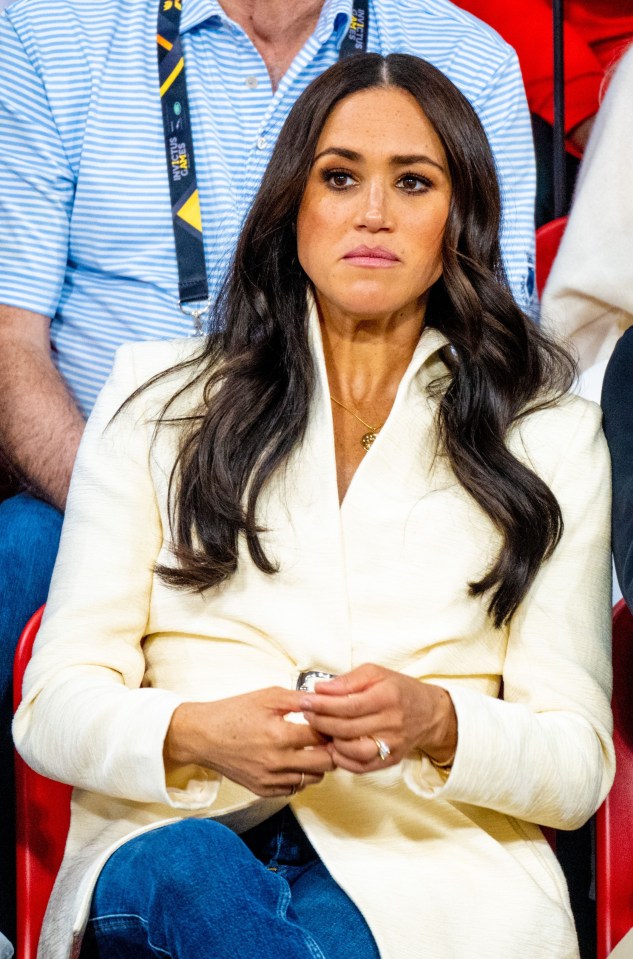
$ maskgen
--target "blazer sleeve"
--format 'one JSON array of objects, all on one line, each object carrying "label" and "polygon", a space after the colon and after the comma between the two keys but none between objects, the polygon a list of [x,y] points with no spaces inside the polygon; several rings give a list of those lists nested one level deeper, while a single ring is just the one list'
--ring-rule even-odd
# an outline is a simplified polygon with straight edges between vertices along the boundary
[{"label": "blazer sleeve", "polygon": [[564,516],[564,533],[551,558],[544,563],[531,589],[509,624],[503,674],[503,700],[454,683],[442,683],[452,696],[458,719],[458,745],[452,771],[443,777],[428,761],[406,760],[404,774],[408,785],[420,795],[483,806],[518,818],[557,828],[576,828],[592,815],[607,794],[615,774],[611,715],[610,504],[610,466],[598,406],[577,399],[564,409],[556,430],[546,429],[547,410],[534,416],[530,428],[534,465],[555,493]]},{"label": "blazer sleeve", "polygon": [[177,783],[166,782],[163,755],[164,740],[173,712],[182,700],[170,690],[143,687],[145,663],[141,644],[147,627],[155,563],[164,538],[150,470],[150,442],[153,426],[144,408],[144,393],[115,415],[127,397],[150,375],[138,376],[134,368],[137,352],[164,346],[123,346],[86,427],[73,474],[61,543],[43,623],[24,679],[23,700],[16,714],[13,729],[17,749],[29,765],[42,774],[85,789],[139,802],[157,802],[180,808],[200,809],[213,802],[220,780],[214,773],[194,766],[179,771]]}]

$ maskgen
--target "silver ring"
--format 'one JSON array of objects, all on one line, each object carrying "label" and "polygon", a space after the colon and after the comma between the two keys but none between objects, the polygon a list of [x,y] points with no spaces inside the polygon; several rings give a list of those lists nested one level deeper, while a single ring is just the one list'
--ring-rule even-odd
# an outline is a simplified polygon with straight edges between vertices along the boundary
[{"label": "silver ring", "polygon": [[300,782],[297,788],[297,791],[302,791],[304,787],[305,783],[305,775],[302,771]]},{"label": "silver ring", "polygon": [[391,756],[391,752],[390,748],[387,743],[383,740],[379,738],[374,736],[369,736],[374,742],[376,746],[378,751],[378,755],[381,761],[384,762]]}]

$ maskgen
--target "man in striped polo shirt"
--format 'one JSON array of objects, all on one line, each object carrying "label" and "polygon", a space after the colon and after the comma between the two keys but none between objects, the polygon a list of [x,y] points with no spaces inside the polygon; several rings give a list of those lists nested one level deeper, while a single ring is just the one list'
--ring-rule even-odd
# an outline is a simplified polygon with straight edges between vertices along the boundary
[{"label": "man in striped polo shirt", "polygon": [[[70,476],[85,418],[110,367],[115,350],[123,341],[188,335],[192,322],[178,307],[178,282],[164,146],[155,44],[158,0],[105,4],[87,0],[16,0],[0,19],[0,137],[4,171],[0,213],[0,445],[33,495],[22,494],[0,505],[0,691],[4,700],[0,731],[8,748],[9,686],[13,648],[24,619],[45,599]],[[289,107],[309,82],[336,61],[354,12],[350,0],[184,0],[180,28],[186,62],[209,287],[215,293]],[[367,50],[383,53],[404,52],[425,57],[450,77],[478,109],[495,153],[504,197],[503,253],[509,278],[518,300],[529,308],[533,283],[533,213],[534,175],[529,115],[515,53],[489,28],[446,0],[369,0]],[[3,773],[4,809],[9,810],[12,787]],[[10,861],[13,838],[0,847],[1,862]]]}]

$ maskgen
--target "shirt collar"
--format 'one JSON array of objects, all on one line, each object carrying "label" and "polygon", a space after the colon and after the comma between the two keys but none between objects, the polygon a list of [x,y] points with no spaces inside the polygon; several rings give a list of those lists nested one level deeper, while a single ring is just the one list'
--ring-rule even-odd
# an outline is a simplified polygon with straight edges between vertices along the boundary
[{"label": "shirt collar", "polygon": [[227,23],[229,19],[217,0],[183,0],[182,13],[180,23],[180,32],[181,34],[200,25],[202,23],[215,17]]},{"label": "shirt collar", "polygon": [[336,43],[338,47],[349,29],[352,15],[353,0],[325,0],[314,33],[315,38],[320,45],[326,44],[333,32],[336,36]]},{"label": "shirt collar", "polygon": [[[336,33],[338,46],[349,28],[352,12],[353,0],[325,0],[314,33],[316,40],[322,45],[328,40],[332,33]],[[180,33],[183,33],[214,17],[226,23],[230,22],[229,18],[217,0],[183,0],[183,6],[180,24]]]}]

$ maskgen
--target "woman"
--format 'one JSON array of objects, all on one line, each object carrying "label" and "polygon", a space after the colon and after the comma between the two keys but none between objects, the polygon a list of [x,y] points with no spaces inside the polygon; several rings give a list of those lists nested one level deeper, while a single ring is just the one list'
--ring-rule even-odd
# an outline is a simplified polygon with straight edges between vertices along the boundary
[{"label": "woman", "polygon": [[564,882],[538,826],[575,827],[595,810],[612,782],[613,754],[610,737],[608,469],[597,409],[564,393],[572,376],[569,364],[521,314],[500,277],[498,193],[489,146],[471,106],[436,69],[409,56],[362,55],[326,72],[297,100],[245,227],[216,317],[219,330],[204,342],[124,347],[89,425],[77,465],[55,580],[15,728],[17,746],[31,765],[76,785],[67,853],[50,903],[40,950],[49,959],[77,954],[88,912],[87,948],[106,956],[383,957],[573,957],[577,948]]}]

